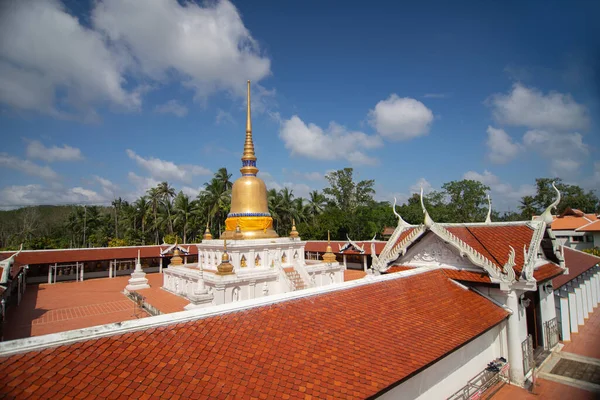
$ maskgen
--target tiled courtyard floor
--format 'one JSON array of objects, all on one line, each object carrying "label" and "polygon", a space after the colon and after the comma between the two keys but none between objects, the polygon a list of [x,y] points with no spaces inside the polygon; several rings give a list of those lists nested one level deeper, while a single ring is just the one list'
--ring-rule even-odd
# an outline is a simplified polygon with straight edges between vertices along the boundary
[{"label": "tiled courtyard floor", "polygon": [[92,279],[82,282],[68,282],[52,284],[28,285],[25,293],[19,306],[9,308],[4,326],[4,339],[9,340],[53,333],[134,319],[149,315],[135,307],[134,303],[122,293],[128,281],[129,275],[115,278]]},{"label": "tiled courtyard floor", "polygon": [[[545,379],[538,378],[535,385],[533,393],[521,388],[510,385],[505,385],[491,397],[494,400],[541,399],[567,399],[571,400],[580,399],[595,399],[600,398],[600,394]],[[585,321],[585,326],[579,326],[579,333],[572,334],[571,341],[565,343],[562,352],[570,353],[593,358],[600,359],[600,307],[596,307]]]},{"label": "tiled courtyard floor", "polygon": [[136,291],[141,295],[144,296],[147,302],[163,313],[170,313],[184,311],[184,306],[189,305],[189,301],[179,296],[177,296],[166,291],[161,288],[163,284],[163,274],[156,273],[146,275],[149,282],[150,288]]},{"label": "tiled courtyard floor", "polygon": [[348,269],[344,271],[344,281],[350,281],[354,280],[361,279],[366,276],[366,273],[362,270],[350,270]]}]

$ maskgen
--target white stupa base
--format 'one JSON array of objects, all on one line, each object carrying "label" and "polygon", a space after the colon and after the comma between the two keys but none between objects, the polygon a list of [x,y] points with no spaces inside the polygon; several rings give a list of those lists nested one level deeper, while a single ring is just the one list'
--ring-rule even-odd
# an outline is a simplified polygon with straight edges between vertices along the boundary
[{"label": "white stupa base", "polygon": [[189,296],[190,303],[183,308],[186,310],[207,307],[213,305],[214,294],[208,292],[205,288],[201,293],[195,293]]},{"label": "white stupa base", "polygon": [[148,285],[148,280],[146,277],[145,279],[146,273],[142,272],[134,272],[130,275],[132,276],[129,280],[129,284],[126,286],[126,290],[130,291],[150,288],[150,285]]}]

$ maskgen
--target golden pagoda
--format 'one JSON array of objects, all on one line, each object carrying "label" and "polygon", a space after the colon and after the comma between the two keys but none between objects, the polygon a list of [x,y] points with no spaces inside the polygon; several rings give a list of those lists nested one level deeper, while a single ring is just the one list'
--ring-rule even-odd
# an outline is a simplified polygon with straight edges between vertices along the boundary
[{"label": "golden pagoda", "polygon": [[330,240],[330,233],[328,230],[328,243],[326,248],[326,252],[323,254],[322,258],[324,262],[329,263],[335,263],[337,262],[336,257],[332,250]]},{"label": "golden pagoda", "polygon": [[[247,117],[246,136],[242,161],[241,176],[233,183],[230,213],[225,221],[226,229],[221,235],[220,239],[253,239],[278,238],[277,234],[273,229],[273,221],[268,209],[267,192],[265,183],[255,175],[258,171],[252,136],[250,89],[250,81],[247,81]],[[238,228],[238,232],[236,236],[236,228]]]}]

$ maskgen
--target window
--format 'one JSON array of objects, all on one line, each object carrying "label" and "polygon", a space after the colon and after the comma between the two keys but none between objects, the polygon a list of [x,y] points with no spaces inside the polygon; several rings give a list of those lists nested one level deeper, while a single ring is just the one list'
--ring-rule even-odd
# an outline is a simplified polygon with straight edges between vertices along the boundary
[{"label": "window", "polygon": [[582,241],[582,237],[578,236],[574,236],[571,238],[571,242],[576,243],[578,243]]}]

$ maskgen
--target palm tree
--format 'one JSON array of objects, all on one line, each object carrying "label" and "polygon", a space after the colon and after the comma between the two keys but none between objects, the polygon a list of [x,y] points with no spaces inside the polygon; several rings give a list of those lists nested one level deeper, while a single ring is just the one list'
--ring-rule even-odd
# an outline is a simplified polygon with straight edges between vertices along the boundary
[{"label": "palm tree", "polygon": [[[214,227],[215,219],[220,229],[226,215],[229,211],[231,199],[231,187],[227,180],[222,177],[220,178],[215,177],[209,182],[205,183],[205,189],[199,194],[198,199],[205,209],[204,215],[208,216],[210,222]],[[227,171],[223,168],[218,171],[222,171],[226,172]]]},{"label": "palm tree", "polygon": [[145,227],[146,219],[148,215],[151,211],[151,205],[148,201],[148,198],[145,196],[141,196],[134,204],[135,209],[141,221],[142,237],[142,244],[145,244]]},{"label": "palm tree", "polygon": [[533,196],[524,196],[520,201],[519,209],[520,209],[522,213],[522,217],[527,219],[531,219],[538,211],[535,205],[535,200]]},{"label": "palm tree", "polygon": [[153,225],[155,232],[155,243],[160,244],[159,240],[158,223],[157,225],[158,217],[158,208],[160,204],[161,197],[159,192],[157,188],[150,188],[147,192],[150,203],[152,208],[153,218]]},{"label": "palm tree", "polygon": [[222,182],[223,186],[224,191],[230,191],[232,188],[233,184],[230,179],[231,179],[232,174],[229,174],[226,168],[223,167],[218,170],[215,174],[215,175],[213,179],[219,180],[218,181]]},{"label": "palm tree", "polygon": [[190,198],[182,192],[180,191],[174,201],[174,222],[176,226],[180,225],[182,229],[182,234],[183,242],[187,244],[187,239],[188,225],[191,219],[194,215],[196,205],[196,201],[190,201]]},{"label": "palm tree", "polygon": [[173,227],[170,210],[171,208],[171,200],[175,195],[175,191],[166,181],[158,184],[157,189],[160,197],[165,205],[168,215],[168,223],[169,233],[173,234]]},{"label": "palm tree", "polygon": [[310,192],[309,197],[307,208],[308,214],[313,218],[319,215],[324,211],[327,201],[326,197],[321,193],[316,190]]},{"label": "palm tree", "polygon": [[122,204],[123,200],[119,197],[118,199],[114,199],[112,202],[112,206],[114,207],[115,229],[115,238],[119,239],[118,232],[118,218]]}]

